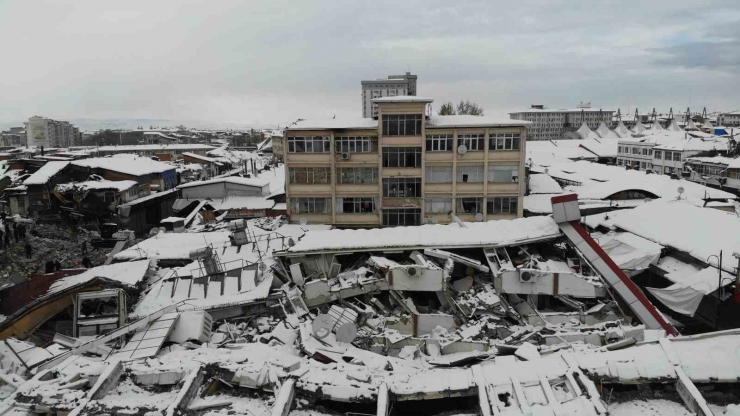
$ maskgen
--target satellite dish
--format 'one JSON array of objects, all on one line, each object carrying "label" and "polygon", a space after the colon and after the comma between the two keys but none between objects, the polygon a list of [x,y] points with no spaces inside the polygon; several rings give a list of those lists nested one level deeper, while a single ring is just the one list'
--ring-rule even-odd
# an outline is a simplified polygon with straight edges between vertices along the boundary
[{"label": "satellite dish", "polygon": [[680,186],[677,190],[679,194],[683,194],[685,190],[684,187]]},{"label": "satellite dish", "polygon": [[302,226],[306,226],[308,223],[308,219],[304,217],[299,220],[300,221],[300,225]]},{"label": "satellite dish", "polygon": [[357,326],[353,323],[346,323],[339,326],[336,330],[336,337],[337,341],[341,342],[350,343],[356,338],[357,332]]},{"label": "satellite dish", "polygon": [[312,323],[312,332],[314,336],[318,339],[323,339],[327,337],[331,332],[334,322],[332,318],[327,314],[321,314],[316,317]]},{"label": "satellite dish", "polygon": [[482,222],[484,218],[483,214],[479,212],[475,214],[475,220],[478,222]]},{"label": "satellite dish", "polygon": [[462,155],[466,154],[468,149],[467,148],[464,144],[458,146],[457,150],[460,155]]}]

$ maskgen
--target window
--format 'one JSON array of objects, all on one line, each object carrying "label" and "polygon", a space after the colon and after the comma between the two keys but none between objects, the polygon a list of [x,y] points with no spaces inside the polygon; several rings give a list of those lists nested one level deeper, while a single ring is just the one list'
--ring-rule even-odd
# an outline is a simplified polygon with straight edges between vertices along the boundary
[{"label": "window", "polygon": [[642,154],[641,153],[641,152],[640,148],[634,147],[636,148],[632,148],[632,153],[636,155]]},{"label": "window", "polygon": [[623,161],[624,163],[623,159],[617,159],[617,165],[619,166],[623,166]]},{"label": "window", "polygon": [[346,152],[353,153],[370,153],[377,152],[378,141],[377,137],[359,136],[349,136],[347,137],[339,137],[335,138],[335,149],[336,153],[342,153]]},{"label": "window", "polygon": [[518,182],[518,166],[488,166],[488,182],[500,182],[505,183]]},{"label": "window", "polygon": [[421,147],[383,147],[383,167],[421,167]]},{"label": "window", "polygon": [[465,145],[468,151],[484,151],[484,134],[462,134],[458,136],[458,145]]},{"label": "window", "polygon": [[417,208],[403,208],[399,209],[383,209],[383,224],[386,226],[407,226],[420,225],[421,221],[421,210]]},{"label": "window", "polygon": [[425,202],[425,212],[428,214],[447,214],[452,211],[452,198],[427,198]]},{"label": "window", "polygon": [[425,170],[425,181],[429,183],[452,183],[452,166],[427,166]]},{"label": "window", "polygon": [[623,148],[622,146],[618,146],[618,153],[623,153]]},{"label": "window", "polygon": [[505,196],[503,197],[493,197],[488,199],[487,204],[487,210],[488,214],[492,214],[496,215],[503,214],[518,214],[518,196]]},{"label": "window", "polygon": [[679,152],[673,152],[673,161],[681,161],[681,153]]},{"label": "window", "polygon": [[654,159],[662,159],[662,151],[658,150],[655,150],[654,153]]},{"label": "window", "polygon": [[426,151],[453,151],[453,134],[441,135],[429,135],[429,133],[426,137]]},{"label": "window", "polygon": [[647,162],[640,162],[640,169],[645,170],[647,166],[646,163]]},{"label": "window", "polygon": [[464,198],[457,198],[457,214],[471,214],[482,213],[483,197],[466,197]]},{"label": "window", "polygon": [[494,134],[490,135],[489,144],[489,150],[520,150],[520,133],[502,133],[500,134]]},{"label": "window", "polygon": [[336,197],[336,208],[337,214],[366,214],[375,213],[377,210],[376,198],[366,197]]},{"label": "window", "polygon": [[422,134],[422,115],[382,115],[383,123],[383,135],[390,136],[417,136]]},{"label": "window", "polygon": [[421,178],[388,178],[383,180],[383,197],[397,197],[402,198],[421,197]]},{"label": "window", "polygon": [[648,150],[650,149],[644,148],[642,150],[642,154],[643,156],[647,156],[648,154]]},{"label": "window", "polygon": [[291,167],[289,170],[289,183],[296,184],[331,184],[331,168],[327,167]]},{"label": "window", "polygon": [[325,153],[330,152],[330,141],[329,137],[313,136],[315,137],[288,137],[288,149],[289,153]]},{"label": "window", "polygon": [[378,168],[372,167],[358,167],[354,168],[337,168],[337,184],[374,184],[378,183]]},{"label": "window", "polygon": [[331,198],[291,198],[292,214],[331,214]]},{"label": "window", "polygon": [[476,165],[474,166],[457,166],[457,182],[483,182],[483,165]]}]

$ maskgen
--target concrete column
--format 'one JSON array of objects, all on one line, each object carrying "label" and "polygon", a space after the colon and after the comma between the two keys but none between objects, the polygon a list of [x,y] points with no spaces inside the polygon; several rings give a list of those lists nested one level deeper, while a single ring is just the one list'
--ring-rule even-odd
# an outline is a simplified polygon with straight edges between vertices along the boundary
[{"label": "concrete column", "polygon": [[388,387],[386,383],[382,383],[378,388],[378,392],[377,407],[376,416],[387,416],[388,414],[390,402],[389,397]]},{"label": "concrete column", "polygon": [[290,378],[285,381],[280,389],[274,406],[272,410],[272,416],[287,416],[290,412],[294,396],[295,396],[295,379]]}]

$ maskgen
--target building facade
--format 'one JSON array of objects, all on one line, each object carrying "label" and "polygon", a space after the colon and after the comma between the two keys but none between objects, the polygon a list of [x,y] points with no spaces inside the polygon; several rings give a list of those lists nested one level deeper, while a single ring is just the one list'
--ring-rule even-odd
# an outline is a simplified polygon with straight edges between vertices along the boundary
[{"label": "building facade", "polygon": [[591,109],[590,104],[582,105],[574,109],[548,109],[541,105],[532,105],[530,109],[525,111],[509,113],[512,120],[528,121],[532,123],[528,132],[528,140],[532,141],[545,140],[552,140],[563,139],[565,133],[577,130],[584,122],[593,130],[597,129],[601,121],[611,124],[614,111],[608,110],[597,110]]},{"label": "building facade", "polygon": [[57,148],[68,147],[76,145],[81,141],[81,135],[78,128],[68,122],[54,120],[39,116],[35,116],[30,118],[25,124],[26,132],[26,144],[30,146],[50,148]]},{"label": "building facade", "polygon": [[732,112],[724,113],[718,115],[717,121],[720,126],[729,127],[740,127],[740,111],[736,111]]},{"label": "building facade", "polygon": [[464,221],[480,221],[521,217],[523,212],[525,146],[528,122],[472,116],[427,116],[427,110],[432,99],[406,96],[374,99],[378,107],[378,119],[330,120],[323,122],[303,121],[286,130],[285,160],[287,205],[291,222],[327,223],[340,227],[367,227],[417,225],[427,223],[450,223],[452,212]]},{"label": "building facade", "polygon": [[403,75],[389,75],[387,79],[371,80],[361,81],[362,89],[362,113],[364,118],[377,118],[378,114],[377,104],[373,102],[374,99],[384,97],[407,96],[416,96],[416,91],[417,75],[413,75],[407,72]]}]

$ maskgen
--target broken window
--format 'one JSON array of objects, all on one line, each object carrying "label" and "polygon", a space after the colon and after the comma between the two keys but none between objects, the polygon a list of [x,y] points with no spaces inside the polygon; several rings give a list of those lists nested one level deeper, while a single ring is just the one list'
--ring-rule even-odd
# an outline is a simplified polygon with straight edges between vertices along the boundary
[{"label": "broken window", "polygon": [[370,214],[376,212],[377,198],[355,197],[338,197],[336,206],[337,214]]},{"label": "broken window", "polygon": [[518,214],[518,196],[505,196],[503,197],[489,197],[487,204],[487,213],[496,215],[513,214]]},{"label": "broken window", "polygon": [[457,214],[471,214],[482,213],[482,205],[483,197],[467,197],[465,198],[457,198]]},{"label": "broken window", "polygon": [[402,198],[421,197],[421,178],[388,178],[383,180],[383,197],[398,197]]},{"label": "broken window", "polygon": [[425,169],[425,181],[429,183],[452,183],[452,166],[427,166]]},{"label": "broken window", "polygon": [[494,182],[507,183],[518,182],[518,166],[488,166],[488,182]]},{"label": "broken window", "polygon": [[338,168],[337,184],[374,184],[378,183],[378,168],[374,167],[364,167],[360,168]]},{"label": "broken window", "polygon": [[421,210],[417,208],[402,208],[398,209],[383,209],[383,226],[402,226],[421,225]]},{"label": "broken window", "polygon": [[457,182],[470,182],[479,183],[483,182],[483,165],[474,165],[472,166],[457,166]]}]

